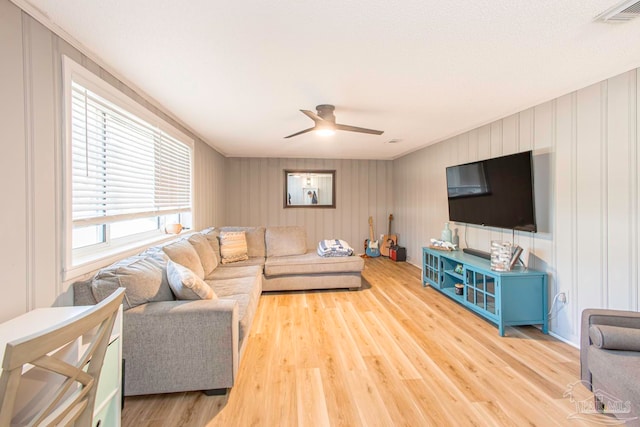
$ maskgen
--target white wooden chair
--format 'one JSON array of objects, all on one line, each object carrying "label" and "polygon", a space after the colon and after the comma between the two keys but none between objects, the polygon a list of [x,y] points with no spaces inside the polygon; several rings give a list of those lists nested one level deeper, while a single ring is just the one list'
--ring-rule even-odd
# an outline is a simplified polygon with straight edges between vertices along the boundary
[{"label": "white wooden chair", "polygon": [[[105,300],[84,312],[67,321],[27,337],[7,343],[0,378],[0,427],[10,426],[15,424],[33,426],[67,425],[90,426],[92,421],[98,381],[112,330],[125,290],[120,288]],[[25,365],[59,375],[61,379],[54,388],[30,397],[30,406],[34,408],[25,420],[22,413],[18,421],[14,412],[16,397],[23,375]],[[72,362],[65,361],[61,355],[72,345],[87,338],[91,339],[88,344],[76,347],[81,350],[78,358]]]}]

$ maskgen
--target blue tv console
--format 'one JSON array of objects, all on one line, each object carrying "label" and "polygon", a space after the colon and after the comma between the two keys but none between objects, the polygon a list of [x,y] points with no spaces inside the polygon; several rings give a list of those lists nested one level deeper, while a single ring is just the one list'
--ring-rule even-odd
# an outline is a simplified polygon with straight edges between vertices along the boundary
[{"label": "blue tv console", "polygon": [[[466,254],[460,251],[442,251],[424,247],[423,252],[423,286],[429,285],[476,313],[497,325],[500,336],[504,336],[505,326],[542,324],[542,333],[548,333],[548,324],[547,277],[546,273],[518,267],[507,272],[494,271],[490,269],[490,261],[476,256]],[[462,296],[455,293],[455,284],[463,284]]]}]

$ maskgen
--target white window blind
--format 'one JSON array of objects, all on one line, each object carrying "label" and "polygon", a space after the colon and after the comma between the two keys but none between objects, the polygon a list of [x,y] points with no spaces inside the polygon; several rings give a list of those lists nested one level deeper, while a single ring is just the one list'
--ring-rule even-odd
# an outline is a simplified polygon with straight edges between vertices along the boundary
[{"label": "white window blind", "polygon": [[73,227],[103,224],[126,220],[187,212],[191,211],[191,150],[189,146],[156,127],[129,113],[77,83],[73,80],[71,93],[72,195],[72,217]]}]

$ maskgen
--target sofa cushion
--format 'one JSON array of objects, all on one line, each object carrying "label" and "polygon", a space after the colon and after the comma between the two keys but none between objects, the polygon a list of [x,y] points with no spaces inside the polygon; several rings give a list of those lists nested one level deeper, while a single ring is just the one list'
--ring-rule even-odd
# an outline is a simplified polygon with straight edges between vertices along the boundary
[{"label": "sofa cushion", "polygon": [[199,278],[204,279],[204,270],[198,254],[192,244],[187,239],[182,239],[166,245],[162,248],[163,250],[171,260],[187,268],[195,273]]},{"label": "sofa cushion", "polygon": [[226,227],[221,227],[220,230],[225,232],[234,231],[244,231],[245,233],[247,245],[247,255],[250,257],[266,257],[265,238],[265,227]]},{"label": "sofa cushion", "polygon": [[361,272],[364,267],[364,262],[362,258],[357,256],[341,257],[321,257],[314,252],[310,252],[302,255],[275,257],[268,257],[265,264],[265,276],[291,275],[310,274],[342,273],[351,272]]},{"label": "sofa cushion", "polygon": [[222,264],[231,263],[248,259],[246,237],[244,231],[233,232],[229,231],[230,232],[220,231],[220,248],[222,259]]},{"label": "sofa cushion", "polygon": [[169,284],[173,292],[179,300],[215,299],[216,295],[209,285],[187,268],[170,260],[167,264],[167,273]]},{"label": "sofa cushion", "polygon": [[220,253],[219,236],[220,230],[213,227],[202,231],[202,234],[206,237],[208,241],[218,258],[220,261]]},{"label": "sofa cushion", "polygon": [[593,345],[598,348],[614,350],[635,351],[640,352],[640,329],[606,325],[602,325],[592,324],[589,329],[589,335]]},{"label": "sofa cushion", "polygon": [[203,234],[197,233],[190,236],[188,240],[197,252],[204,271],[204,278],[211,274],[218,265],[218,259],[214,251],[207,238]]},{"label": "sofa cushion", "polygon": [[138,255],[123,259],[99,271],[91,281],[91,290],[98,303],[109,296],[119,287],[125,287],[125,296],[123,302],[123,309],[126,310],[150,302],[175,300],[169,286],[163,263],[159,259],[149,256],[142,256]]},{"label": "sofa cushion", "polygon": [[220,280],[208,280],[207,282],[221,299],[230,299],[238,302],[239,310],[239,339],[241,343],[247,336],[256,312],[262,290],[261,276],[252,276],[239,278]]},{"label": "sofa cushion", "polygon": [[237,278],[244,277],[255,277],[261,275],[263,270],[262,265],[246,265],[228,264],[226,265],[221,265],[212,272],[213,273],[204,280],[220,280]]},{"label": "sofa cushion", "polygon": [[622,351],[600,349],[590,345],[587,358],[589,369],[592,374],[592,383],[594,390],[607,393],[613,397],[631,403],[631,414],[621,414],[626,415],[640,414],[640,389],[638,385],[640,382],[640,352]]},{"label": "sofa cushion", "polygon": [[296,255],[301,255],[307,252],[306,232],[304,228],[299,226],[281,226],[277,227],[267,227],[265,237],[267,252],[267,257],[274,257]]}]

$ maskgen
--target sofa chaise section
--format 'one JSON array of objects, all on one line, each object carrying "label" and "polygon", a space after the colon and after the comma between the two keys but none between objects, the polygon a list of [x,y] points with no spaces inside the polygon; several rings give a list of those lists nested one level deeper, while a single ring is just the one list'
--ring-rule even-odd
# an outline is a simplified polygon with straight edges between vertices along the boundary
[{"label": "sofa chaise section", "polygon": [[361,273],[364,261],[358,256],[321,258],[313,249],[305,253],[300,255],[279,256],[267,258],[264,269],[263,291],[276,291],[318,289],[337,289],[344,288],[355,290],[361,288]]}]

